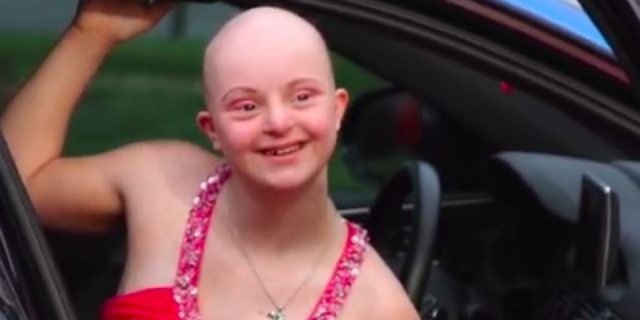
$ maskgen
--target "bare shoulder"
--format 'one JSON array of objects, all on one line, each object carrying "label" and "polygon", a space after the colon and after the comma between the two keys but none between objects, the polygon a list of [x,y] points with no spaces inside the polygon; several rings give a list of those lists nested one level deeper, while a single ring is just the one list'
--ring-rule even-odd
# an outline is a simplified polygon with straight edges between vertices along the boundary
[{"label": "bare shoulder", "polygon": [[419,315],[402,286],[397,278],[378,254],[371,246],[367,251],[360,275],[354,287],[353,302],[353,306],[357,308],[357,312],[362,319],[380,320],[387,319],[420,320]]},{"label": "bare shoulder", "polygon": [[[126,204],[132,200],[149,200],[145,197],[156,196],[163,186],[175,186],[180,187],[186,183],[199,184],[193,181],[196,177],[200,179],[209,172],[219,163],[220,159],[210,152],[190,142],[178,140],[148,140],[125,145],[101,154],[66,159],[66,168],[76,168],[72,170],[60,171],[58,172],[73,172],[78,178],[73,181],[73,189],[91,187],[92,184],[102,184],[101,181],[107,181],[111,187]],[[89,182],[85,181],[87,176],[94,176]],[[145,199],[140,199],[141,194]],[[140,191],[145,191],[143,195]]]},{"label": "bare shoulder", "polygon": [[149,141],[139,142],[125,146],[118,150],[120,161],[123,165],[122,172],[125,177],[131,174],[138,176],[145,173],[157,174],[158,173],[170,173],[174,171],[181,171],[187,168],[195,170],[199,168],[210,168],[218,164],[221,160],[212,153],[197,145],[190,142],[179,140],[153,140]]},{"label": "bare shoulder", "polygon": [[217,157],[203,148],[193,143],[181,140],[153,140],[141,142],[133,143],[121,148],[120,153],[129,160],[135,161],[135,164],[142,162],[148,165],[150,161],[177,163],[185,164],[192,163],[192,164],[205,163],[210,164],[219,161]]},{"label": "bare shoulder", "polygon": [[191,199],[202,181],[209,174],[221,163],[221,159],[210,152],[199,146],[189,142],[177,140],[157,140],[135,143],[124,147],[120,150],[121,156],[119,163],[122,164],[117,176],[119,187],[128,203],[134,203],[145,202],[151,198],[156,199],[160,196],[170,195],[183,198],[181,200]]},{"label": "bare shoulder", "polygon": [[131,204],[147,202],[172,193],[177,194],[194,191],[184,186],[197,185],[196,178],[202,179],[202,175],[219,161],[216,157],[199,147],[183,141],[151,141],[136,143],[98,154],[56,159],[45,166],[29,180],[26,186],[35,208],[42,223],[51,227],[86,232],[101,232],[109,228],[121,214],[125,213],[129,216]]}]

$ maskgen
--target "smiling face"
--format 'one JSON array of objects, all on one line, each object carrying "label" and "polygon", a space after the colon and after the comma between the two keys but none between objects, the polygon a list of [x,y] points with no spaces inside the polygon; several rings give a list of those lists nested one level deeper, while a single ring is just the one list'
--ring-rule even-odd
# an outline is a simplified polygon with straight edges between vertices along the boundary
[{"label": "smiling face", "polygon": [[314,28],[299,17],[282,10],[267,8],[261,8],[247,12],[230,22],[218,35],[207,50],[205,61],[205,86],[208,110],[198,114],[198,123],[217,149],[221,150],[236,172],[261,185],[276,189],[291,189],[309,182],[316,178],[322,178],[328,161],[335,147],[339,126],[348,101],[346,90],[335,88],[329,57],[322,38]]}]

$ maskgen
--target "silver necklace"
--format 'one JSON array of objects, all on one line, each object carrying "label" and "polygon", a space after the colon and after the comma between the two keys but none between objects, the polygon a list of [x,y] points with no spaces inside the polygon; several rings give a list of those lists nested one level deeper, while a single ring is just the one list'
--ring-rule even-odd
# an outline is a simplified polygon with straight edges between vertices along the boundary
[{"label": "silver necklace", "polygon": [[[316,258],[309,273],[283,304],[278,304],[270,292],[267,287],[252,261],[248,253],[242,245],[237,230],[231,225],[229,210],[225,210],[225,213],[227,225],[233,236],[234,240],[242,255],[260,285],[262,290],[269,300],[274,309],[266,315],[272,320],[287,320],[284,311],[288,305],[297,295],[300,291],[308,282],[312,277],[319,265],[322,258],[328,250],[329,244],[333,241],[328,241]],[[228,209],[226,205],[224,209]],[[329,239],[333,239],[332,235]]]}]

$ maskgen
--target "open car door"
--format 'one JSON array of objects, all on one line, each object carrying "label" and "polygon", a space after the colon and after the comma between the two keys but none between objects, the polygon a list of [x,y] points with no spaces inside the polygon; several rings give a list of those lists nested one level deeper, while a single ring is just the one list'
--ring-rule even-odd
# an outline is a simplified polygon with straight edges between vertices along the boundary
[{"label": "open car door", "polygon": [[35,215],[29,199],[18,175],[14,163],[1,132],[0,133],[0,320],[75,320],[74,314],[67,297],[53,260],[50,254],[41,229]]},{"label": "open car door", "polygon": [[624,69],[630,82],[633,93],[636,98],[637,106],[640,109],[640,0],[579,0],[580,4],[603,34],[613,49],[615,55],[620,64]]}]

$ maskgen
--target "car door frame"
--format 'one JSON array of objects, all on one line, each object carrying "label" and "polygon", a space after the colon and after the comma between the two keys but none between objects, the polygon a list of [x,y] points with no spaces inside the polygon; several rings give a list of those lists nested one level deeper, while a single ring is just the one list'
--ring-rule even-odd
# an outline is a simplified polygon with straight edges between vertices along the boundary
[{"label": "car door frame", "polygon": [[18,295],[24,309],[30,320],[72,320],[76,319],[64,286],[41,229],[23,183],[22,183],[12,157],[1,131],[0,134],[0,213],[0,232],[8,245],[4,249],[8,250],[11,260],[15,267]]},{"label": "car door frame", "polygon": [[591,18],[594,23],[601,32],[611,47],[619,63],[623,68],[631,84],[631,89],[636,99],[637,107],[640,108],[640,3],[633,0],[579,0],[582,7]]}]

